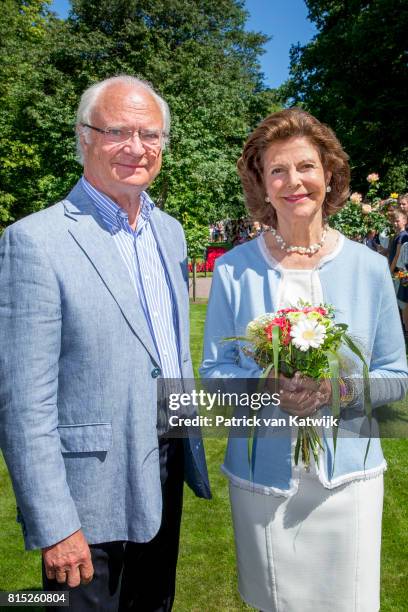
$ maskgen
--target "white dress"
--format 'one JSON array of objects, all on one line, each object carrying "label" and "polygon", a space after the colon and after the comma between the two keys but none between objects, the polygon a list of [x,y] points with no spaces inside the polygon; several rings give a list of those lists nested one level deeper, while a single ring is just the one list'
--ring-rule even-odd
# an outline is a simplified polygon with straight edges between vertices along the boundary
[{"label": "white dress", "polygon": [[[380,608],[380,561],[383,494],[383,475],[369,479],[357,480],[330,490],[324,488],[318,478],[316,467],[313,462],[309,473],[301,468],[298,492],[291,498],[266,495],[230,483],[230,497],[235,538],[238,570],[238,585],[241,596],[248,604],[264,612],[377,612]],[[322,290],[317,270],[287,270],[281,268],[282,277],[278,299],[280,308],[296,304],[299,297],[316,305],[322,302]],[[272,259],[261,239],[260,248],[269,265]],[[339,246],[328,258],[335,257]]]}]

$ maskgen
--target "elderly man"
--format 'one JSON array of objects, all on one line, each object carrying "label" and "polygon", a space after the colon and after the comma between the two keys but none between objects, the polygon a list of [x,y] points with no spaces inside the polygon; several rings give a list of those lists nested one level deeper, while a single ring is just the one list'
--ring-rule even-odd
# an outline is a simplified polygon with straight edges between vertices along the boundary
[{"label": "elderly man", "polygon": [[169,129],[168,106],[147,83],[126,75],[101,81],[84,92],[78,110],[77,134],[85,172],[66,199],[7,228],[0,242],[0,443],[11,475],[27,549],[42,548],[44,585],[47,590],[69,589],[72,611],[136,610],[144,612],[172,609],[184,478],[197,495],[208,499],[210,495],[202,443],[200,439],[168,440],[157,435],[156,378],[193,378],[188,333],[188,294],[186,284],[186,247],[180,223],[157,209],[145,190],[159,173]]}]

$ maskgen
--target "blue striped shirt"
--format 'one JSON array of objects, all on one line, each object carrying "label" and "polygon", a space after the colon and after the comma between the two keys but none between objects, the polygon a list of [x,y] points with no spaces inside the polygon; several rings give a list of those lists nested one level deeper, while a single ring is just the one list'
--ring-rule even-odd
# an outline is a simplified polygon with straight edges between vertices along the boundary
[{"label": "blue striped shirt", "polygon": [[135,299],[139,298],[153,340],[160,358],[161,371],[164,378],[180,378],[179,344],[177,320],[177,312],[170,281],[162,256],[151,226],[150,219],[154,204],[146,192],[142,192],[140,199],[140,211],[135,232],[129,225],[127,212],[119,206],[107,196],[92,186],[86,179],[82,176],[82,186],[91,199],[104,223],[110,232],[127,269],[136,293]]}]

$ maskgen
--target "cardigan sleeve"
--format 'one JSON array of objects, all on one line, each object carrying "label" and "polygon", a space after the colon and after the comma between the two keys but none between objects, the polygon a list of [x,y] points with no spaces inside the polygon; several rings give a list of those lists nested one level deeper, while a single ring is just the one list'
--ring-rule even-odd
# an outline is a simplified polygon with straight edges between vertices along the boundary
[{"label": "cardigan sleeve", "polygon": [[373,406],[403,399],[408,391],[408,372],[405,345],[399,312],[396,300],[394,286],[388,267],[384,264],[384,269],[379,300],[378,319],[374,337],[370,365],[371,392]]}]

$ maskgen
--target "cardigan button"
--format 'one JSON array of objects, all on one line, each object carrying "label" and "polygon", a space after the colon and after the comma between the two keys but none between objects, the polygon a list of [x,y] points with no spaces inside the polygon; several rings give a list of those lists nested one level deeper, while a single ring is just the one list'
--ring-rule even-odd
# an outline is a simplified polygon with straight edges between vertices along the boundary
[{"label": "cardigan button", "polygon": [[160,368],[157,367],[153,369],[151,373],[152,378],[156,378],[160,376],[161,375],[161,371]]}]

